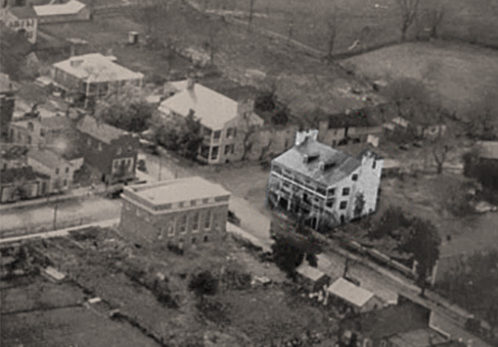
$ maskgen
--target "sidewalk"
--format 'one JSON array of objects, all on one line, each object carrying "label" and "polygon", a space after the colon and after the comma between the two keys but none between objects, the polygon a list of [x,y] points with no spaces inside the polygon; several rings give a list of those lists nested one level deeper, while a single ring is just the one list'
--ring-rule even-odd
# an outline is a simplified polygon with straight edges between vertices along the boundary
[{"label": "sidewalk", "polygon": [[25,235],[6,238],[0,239],[0,244],[10,243],[39,238],[44,239],[54,237],[58,237],[67,236],[70,231],[77,230],[90,227],[111,227],[119,223],[119,219],[110,219],[102,221],[96,222],[56,230],[44,232]]},{"label": "sidewalk", "polygon": [[38,198],[30,200],[23,200],[16,202],[12,203],[0,204],[0,211],[5,211],[9,210],[35,206],[45,204],[69,200],[105,192],[106,188],[103,184],[94,189],[90,189],[90,187],[84,187],[73,189],[63,194],[59,195],[55,195]]}]

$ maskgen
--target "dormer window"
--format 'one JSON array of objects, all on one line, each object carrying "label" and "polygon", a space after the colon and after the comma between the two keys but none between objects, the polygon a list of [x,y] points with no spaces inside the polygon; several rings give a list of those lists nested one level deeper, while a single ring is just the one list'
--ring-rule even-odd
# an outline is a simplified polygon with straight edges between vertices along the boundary
[{"label": "dormer window", "polygon": [[352,181],[357,181],[358,179],[358,174],[353,174],[352,177]]}]

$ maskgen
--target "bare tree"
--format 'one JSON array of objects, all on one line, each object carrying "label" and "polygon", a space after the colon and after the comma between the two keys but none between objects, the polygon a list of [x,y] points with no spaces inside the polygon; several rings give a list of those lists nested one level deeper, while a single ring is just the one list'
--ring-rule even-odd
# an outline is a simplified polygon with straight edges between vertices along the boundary
[{"label": "bare tree", "polygon": [[439,127],[437,136],[433,141],[431,150],[436,166],[437,174],[442,174],[444,165],[448,158],[448,154],[455,148],[453,140],[453,136],[449,135],[444,129],[441,125],[436,125]]},{"label": "bare tree", "polygon": [[335,41],[337,34],[337,9],[335,8],[333,13],[331,17],[327,22],[328,27],[327,58],[329,61],[332,60],[332,55],[335,43]]},{"label": "bare tree", "polygon": [[254,8],[255,0],[249,0],[249,8],[248,25],[248,30],[249,32],[252,28],[252,23],[254,12]]},{"label": "bare tree", "polygon": [[414,22],[417,16],[418,7],[420,0],[397,0],[399,6],[401,11],[401,20],[402,18],[401,27],[401,39],[403,42],[406,38],[406,34],[408,30]]},{"label": "bare tree", "polygon": [[438,36],[438,30],[442,22],[444,15],[444,7],[440,6],[442,7],[431,9],[429,10],[427,14],[428,19],[430,28],[430,38],[437,38]]}]

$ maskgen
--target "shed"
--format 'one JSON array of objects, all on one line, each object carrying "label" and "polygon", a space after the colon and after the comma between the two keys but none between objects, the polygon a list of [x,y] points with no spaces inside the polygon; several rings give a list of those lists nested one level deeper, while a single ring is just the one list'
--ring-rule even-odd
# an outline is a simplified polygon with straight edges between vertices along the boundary
[{"label": "shed", "polygon": [[307,264],[303,263],[296,270],[297,274],[298,274],[301,282],[306,289],[311,292],[314,292],[319,290],[325,286],[328,286],[330,282],[330,277],[328,276],[318,269]]},{"label": "shed", "polygon": [[339,278],[331,285],[327,289],[328,293],[354,310],[358,312],[365,312],[370,311],[382,305],[381,301],[371,292],[348,281],[343,278]]}]

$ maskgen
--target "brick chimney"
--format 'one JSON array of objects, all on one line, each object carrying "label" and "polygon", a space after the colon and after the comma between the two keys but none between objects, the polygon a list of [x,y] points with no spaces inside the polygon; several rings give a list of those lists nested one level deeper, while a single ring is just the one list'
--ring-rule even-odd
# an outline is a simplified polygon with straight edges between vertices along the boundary
[{"label": "brick chimney", "polygon": [[188,77],[187,80],[187,90],[192,91],[194,90],[195,85],[195,81],[192,77]]},{"label": "brick chimney", "polygon": [[295,142],[295,146],[299,146],[304,143],[309,139],[310,140],[317,141],[318,134],[318,130],[317,129],[313,129],[311,130],[296,132]]}]

